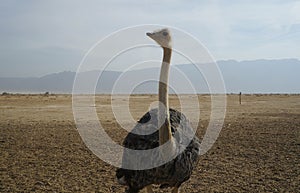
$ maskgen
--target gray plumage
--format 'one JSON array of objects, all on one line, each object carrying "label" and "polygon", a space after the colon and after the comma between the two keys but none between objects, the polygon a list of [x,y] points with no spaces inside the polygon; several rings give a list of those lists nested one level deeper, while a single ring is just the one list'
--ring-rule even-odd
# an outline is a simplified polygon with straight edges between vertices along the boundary
[{"label": "gray plumage", "polygon": [[[127,185],[129,188],[126,192],[132,193],[136,193],[148,185],[155,184],[161,185],[161,188],[166,187],[179,187],[181,184],[189,179],[196,164],[200,153],[200,140],[194,135],[194,131],[186,117],[180,112],[173,109],[169,109],[172,135],[179,145],[177,145],[176,150],[186,146],[176,158],[163,165],[151,169],[141,170],[132,170],[120,168],[116,170],[116,175],[117,179],[122,179],[123,185]],[[157,126],[158,120],[158,109],[152,109],[141,118],[133,129],[126,137],[123,143],[124,147],[135,150],[146,150],[155,148],[159,146],[159,134]],[[143,160],[148,159],[155,161],[159,155],[153,155],[151,158],[147,157],[138,157],[135,163],[143,162]],[[122,164],[130,164],[128,153],[124,150]],[[152,130],[152,134],[147,134]]]}]

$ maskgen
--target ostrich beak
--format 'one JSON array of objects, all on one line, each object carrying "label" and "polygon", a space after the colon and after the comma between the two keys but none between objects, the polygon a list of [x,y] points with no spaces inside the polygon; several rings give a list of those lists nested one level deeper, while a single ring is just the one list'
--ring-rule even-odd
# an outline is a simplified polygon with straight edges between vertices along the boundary
[{"label": "ostrich beak", "polygon": [[153,33],[147,32],[146,35],[150,37],[154,34]]}]

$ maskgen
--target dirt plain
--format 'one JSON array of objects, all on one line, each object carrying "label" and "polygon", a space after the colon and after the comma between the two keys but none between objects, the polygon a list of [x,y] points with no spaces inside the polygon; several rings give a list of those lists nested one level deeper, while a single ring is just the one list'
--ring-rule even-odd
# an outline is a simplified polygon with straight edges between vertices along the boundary
[{"label": "dirt plain", "polygon": [[[0,192],[124,192],[125,188],[117,184],[115,180],[115,172],[116,168],[104,162],[92,153],[84,144],[76,128],[72,112],[72,95],[6,95],[0,97]],[[226,116],[222,131],[214,145],[206,154],[202,156],[190,180],[183,184],[181,188],[181,193],[201,192],[300,192],[300,95],[243,95],[242,105],[239,104],[238,95],[228,95]],[[97,95],[96,100],[96,107],[99,119],[112,139],[120,144],[127,134],[116,121],[112,112],[110,96],[106,95]],[[157,95],[132,95],[130,99],[130,111],[136,121],[147,111],[151,102],[156,100]],[[209,122],[210,108],[210,95],[199,95],[201,118],[197,129],[197,134],[201,139]],[[178,98],[173,94],[170,98],[170,104],[175,110],[179,108]],[[194,126],[197,121],[194,117],[189,117]],[[156,187],[155,192],[165,192],[170,190],[161,190]]]}]

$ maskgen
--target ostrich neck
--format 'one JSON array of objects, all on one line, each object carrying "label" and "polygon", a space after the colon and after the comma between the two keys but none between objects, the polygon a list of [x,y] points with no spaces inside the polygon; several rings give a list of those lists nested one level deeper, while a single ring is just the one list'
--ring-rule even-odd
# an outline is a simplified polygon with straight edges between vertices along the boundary
[{"label": "ostrich neck", "polygon": [[172,138],[170,120],[169,110],[168,89],[169,73],[172,50],[171,48],[163,48],[163,59],[160,73],[159,90],[159,97],[158,118],[158,124],[162,126],[160,127],[159,132],[159,141],[160,145],[161,145],[167,142]]}]

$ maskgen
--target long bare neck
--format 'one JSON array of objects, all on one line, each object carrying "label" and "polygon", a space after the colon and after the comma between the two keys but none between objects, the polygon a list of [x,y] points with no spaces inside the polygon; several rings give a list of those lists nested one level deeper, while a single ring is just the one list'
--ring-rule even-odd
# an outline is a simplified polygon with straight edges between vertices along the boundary
[{"label": "long bare neck", "polygon": [[158,124],[162,126],[160,127],[159,131],[159,141],[160,145],[164,144],[172,138],[170,120],[169,110],[168,89],[169,73],[172,50],[171,48],[163,48],[163,60],[160,73],[159,90],[159,99],[158,116],[158,120],[159,120]]}]

